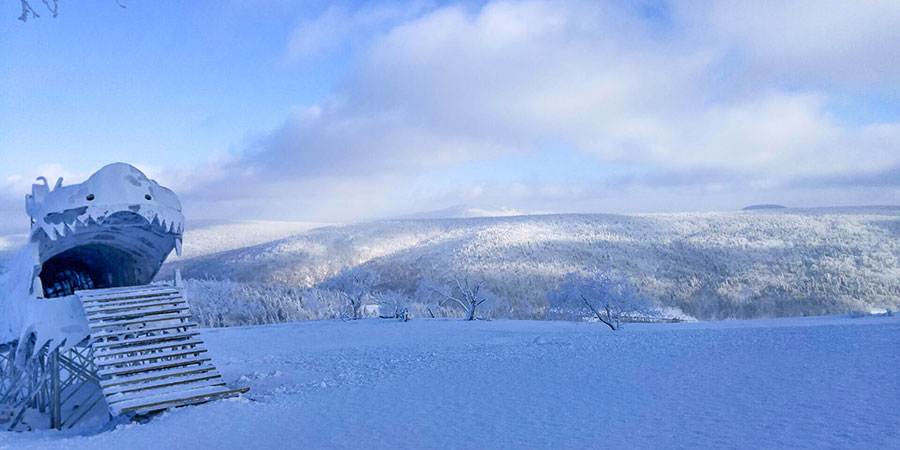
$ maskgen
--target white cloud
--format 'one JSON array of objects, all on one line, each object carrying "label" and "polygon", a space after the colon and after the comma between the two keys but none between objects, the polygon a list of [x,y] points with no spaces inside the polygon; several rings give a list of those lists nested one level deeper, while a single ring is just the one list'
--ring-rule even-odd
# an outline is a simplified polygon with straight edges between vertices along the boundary
[{"label": "white cloud", "polygon": [[[358,10],[334,8],[300,24],[288,39],[284,59],[295,64],[353,44],[353,62],[332,96],[318,105],[299,105],[278,129],[249,143],[244,151],[190,170],[147,168],[147,172],[181,192],[191,210],[202,216],[229,214],[247,218],[341,221],[475,202],[524,210],[668,210],[769,201],[761,195],[814,203],[816,192],[825,200],[885,201],[895,192],[871,186],[865,191],[832,187],[816,191],[814,180],[878,176],[881,184],[900,184],[900,172],[878,172],[900,166],[900,124],[885,120],[863,125],[845,123],[828,109],[833,96],[857,92],[896,92],[900,52],[898,9],[889,2],[674,2],[669,16],[646,18],[629,3],[564,1],[488,2],[479,8],[376,5]],[[633,175],[598,173],[595,180],[534,180],[496,162],[509,157],[528,159],[548,141],[561,142],[602,163],[642,168]],[[460,179],[453,167],[489,167],[481,175]]]},{"label": "white cloud", "polygon": [[326,52],[339,49],[349,43],[365,39],[366,35],[402,21],[409,20],[423,12],[427,4],[423,2],[414,2],[410,4],[379,3],[367,5],[355,10],[350,10],[342,5],[333,5],[313,19],[302,20],[293,30],[288,39],[284,60],[289,63],[296,63],[309,60]]},{"label": "white cloud", "polygon": [[712,33],[700,35],[702,39],[718,38],[731,45],[745,57],[752,77],[779,80],[783,77],[802,82],[821,82],[865,88],[872,83],[880,84],[882,88],[892,84],[896,90],[896,80],[900,78],[900,8],[895,0],[787,0],[778,2],[762,1],[726,1],[712,2],[678,1],[682,13],[692,17],[698,28]]},{"label": "white cloud", "polygon": [[[627,6],[589,2],[494,2],[472,10],[454,5],[419,14],[332,10],[295,32],[287,51],[295,56],[313,53],[330,41],[339,41],[359,24],[383,23],[405,15],[406,20],[372,35],[335,95],[325,103],[300,110],[225,170],[240,171],[248,183],[257,182],[322,198],[341,199],[340,215],[349,197],[359,201],[362,213],[384,203],[374,199],[394,194],[393,202],[422,200],[398,198],[411,193],[424,194],[435,190],[414,185],[425,171],[441,177],[442,169],[508,155],[528,155],[549,139],[561,140],[601,161],[643,166],[661,175],[625,179],[627,186],[643,183],[664,188],[674,182],[717,193],[737,189],[773,189],[797,179],[846,173],[863,173],[900,164],[894,144],[900,137],[900,124],[888,123],[858,127],[842,124],[828,112],[829,93],[816,83],[784,88],[760,76],[760,68],[803,76],[793,68],[798,56],[837,73],[841,68],[828,62],[847,54],[875,56],[870,39],[885,41],[884,19],[871,30],[860,17],[871,17],[879,5],[865,5],[859,14],[808,13],[806,3],[789,2],[779,6],[690,7],[676,5],[674,32],[660,33],[661,24],[642,18]],[[531,186],[524,180],[505,190],[508,199],[557,197],[612,189],[600,176],[594,186]],[[482,188],[476,183],[457,186],[457,202]],[[837,29],[838,43],[822,42],[827,33],[818,28]],[[746,58],[733,62],[735,48]],[[848,30],[861,31],[867,38],[859,39]],[[276,190],[259,189],[255,192],[277,195]],[[790,29],[793,23],[802,23],[800,32]],[[682,31],[681,19],[694,28]]]}]

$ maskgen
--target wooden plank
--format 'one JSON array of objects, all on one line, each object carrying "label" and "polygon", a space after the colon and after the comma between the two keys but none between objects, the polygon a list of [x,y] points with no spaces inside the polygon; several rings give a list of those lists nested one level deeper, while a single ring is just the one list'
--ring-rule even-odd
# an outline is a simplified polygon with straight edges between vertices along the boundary
[{"label": "wooden plank", "polygon": [[[188,397],[179,398],[176,396],[173,398],[160,399],[152,403],[131,405],[121,405],[113,409],[118,409],[120,413],[135,412],[151,412],[194,403],[198,402],[205,402],[215,398],[222,398],[228,396],[235,396],[247,392],[250,388],[240,388],[238,389],[223,390],[197,393]],[[188,395],[193,393],[184,393]]]},{"label": "wooden plank", "polygon": [[99,302],[121,300],[132,298],[137,298],[151,296],[169,295],[179,293],[179,288],[166,287],[159,289],[135,289],[106,293],[97,293],[85,291],[76,291],[75,294],[84,301],[89,302]]},{"label": "wooden plank", "polygon": [[[165,359],[178,358],[190,355],[196,355],[207,352],[206,348],[196,347],[191,349],[167,351],[168,352],[156,352],[127,358],[109,359],[101,362],[97,360],[96,364],[99,367],[117,366],[139,362]],[[135,366],[139,368],[144,366]]]},{"label": "wooden plank", "polygon": [[215,372],[216,368],[211,364],[203,364],[197,367],[180,368],[176,370],[155,371],[144,375],[136,375],[128,377],[123,377],[107,380],[101,380],[100,385],[105,389],[112,386],[127,385],[181,376],[210,372]]},{"label": "wooden plank", "polygon": [[221,388],[228,389],[224,380],[220,378],[216,379],[176,384],[152,389],[112,394],[107,395],[107,401],[110,406],[124,402],[131,402],[141,399],[145,399],[156,398],[163,395],[181,393],[208,388]]},{"label": "wooden plank", "polygon": [[136,309],[127,311],[123,311],[104,314],[88,315],[89,322],[104,321],[104,320],[117,319],[125,320],[130,319],[136,319],[143,316],[151,316],[170,313],[175,313],[189,310],[188,306],[166,305],[165,306],[143,309]]},{"label": "wooden plank", "polygon": [[76,290],[75,292],[85,293],[87,295],[106,295],[112,293],[128,292],[138,290],[143,290],[147,291],[156,290],[175,289],[176,287],[166,284],[148,284],[146,285],[125,286],[115,287],[100,288],[85,290]]},{"label": "wooden plank", "polygon": [[189,340],[174,341],[127,347],[116,349],[107,349],[95,350],[94,355],[95,358],[106,358],[128,354],[137,354],[143,352],[153,351],[178,347],[203,345],[203,341],[198,339],[194,340],[188,339]]},{"label": "wooden plank", "polygon": [[113,415],[124,413],[143,413],[215,400],[247,392],[248,388],[230,389],[212,363],[198,331],[187,331],[198,325],[191,320],[190,308],[179,288],[155,285],[83,291],[77,291],[92,329],[91,345],[94,350],[94,361],[105,398]]},{"label": "wooden plank", "polygon": [[155,370],[167,369],[188,366],[208,362],[212,359],[208,357],[198,357],[194,358],[184,358],[176,360],[166,361],[156,363],[146,364],[139,366],[99,370],[97,376],[104,377],[108,376],[123,377],[130,375],[149,372]]},{"label": "wooden plank", "polygon": [[189,319],[193,316],[189,313],[180,313],[176,314],[153,316],[142,318],[138,318],[114,322],[102,322],[89,325],[91,329],[97,330],[100,329],[107,329],[147,323],[174,320]]},{"label": "wooden plank", "polygon": [[120,393],[134,392],[184,384],[202,381],[214,381],[217,379],[222,379],[221,375],[216,370],[208,372],[184,376],[178,376],[159,379],[143,383],[136,383],[112,386],[103,390],[104,394],[109,396]]},{"label": "wooden plank", "polygon": [[77,295],[94,296],[102,296],[115,293],[130,292],[137,290],[148,291],[178,289],[170,285],[161,285],[147,285],[131,286],[93,289],[87,290],[77,290],[73,292]]},{"label": "wooden plank", "polygon": [[180,294],[180,292],[171,288],[170,290],[160,291],[151,291],[147,292],[143,291],[135,291],[130,293],[112,294],[107,296],[97,297],[85,297],[79,296],[83,303],[92,306],[102,305],[103,303],[119,301],[123,301],[131,299],[140,299]]},{"label": "wooden plank", "polygon": [[128,310],[136,308],[142,308],[172,304],[186,303],[184,298],[176,295],[176,296],[161,297],[155,298],[136,300],[131,300],[126,302],[116,303],[112,303],[108,305],[104,305],[93,308],[85,308],[85,312],[89,315],[99,313],[103,313],[124,310]]},{"label": "wooden plank", "polygon": [[[116,347],[124,347],[129,345],[142,344],[153,342],[159,342],[182,339],[186,337],[196,336],[200,333],[192,330],[183,332],[153,335],[146,336],[139,338],[135,337],[131,338],[115,340],[110,340],[102,342],[96,341],[92,343],[92,348],[96,349]],[[170,326],[132,330],[110,333],[92,335],[97,338],[107,338],[131,334],[145,334],[174,329],[196,327],[197,325],[191,322],[183,322],[183,323]]]}]

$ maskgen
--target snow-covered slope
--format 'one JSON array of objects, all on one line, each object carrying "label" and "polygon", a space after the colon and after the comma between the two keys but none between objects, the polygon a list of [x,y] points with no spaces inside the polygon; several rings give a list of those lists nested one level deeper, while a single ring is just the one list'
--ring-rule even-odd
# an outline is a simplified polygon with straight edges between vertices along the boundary
[{"label": "snow-covered slope", "polygon": [[186,257],[197,257],[261,244],[285,238],[311,229],[329,225],[320,223],[304,222],[260,221],[228,221],[230,222],[190,224],[184,233],[183,257],[179,258],[174,254],[170,256],[171,260],[176,260]]},{"label": "snow-covered slope", "polygon": [[266,448],[515,449],[538,448],[705,449],[892,449],[900,442],[900,379],[895,371],[900,364],[900,317],[862,318],[820,317],[811,318],[679,324],[631,325],[616,333],[599,324],[553,322],[416,320],[406,323],[373,320],[305,322],[270,326],[201,330],[222,374],[231,385],[252,387],[248,397],[174,410],[143,424],[124,424],[99,434],[95,423],[64,432],[0,433],[1,450],[58,449],[223,449]]},{"label": "snow-covered slope", "polygon": [[550,215],[460,219],[391,220],[315,229],[283,240],[199,257],[186,250],[185,259],[170,263],[160,274],[170,277],[172,267],[180,267],[185,277],[223,279],[245,282],[314,286],[335,275],[343,266],[366,265],[381,273],[381,289],[398,289],[412,296],[419,277],[464,274],[486,280],[487,286],[507,302],[513,317],[529,318],[544,308],[546,292],[556,286],[564,272],[590,265],[606,266],[626,272],[644,293],[660,303],[682,309],[687,314],[698,318],[767,317],[845,313],[852,310],[900,307],[900,207],[882,207],[643,215]]}]

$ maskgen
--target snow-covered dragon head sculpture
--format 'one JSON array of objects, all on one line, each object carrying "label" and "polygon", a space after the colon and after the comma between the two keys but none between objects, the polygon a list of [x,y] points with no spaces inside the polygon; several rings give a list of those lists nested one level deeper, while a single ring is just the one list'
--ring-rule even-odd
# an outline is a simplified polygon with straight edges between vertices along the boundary
[{"label": "snow-covered dragon head sculpture", "polygon": [[[33,185],[32,193],[26,196],[26,210],[31,219],[31,230],[28,244],[20,251],[7,272],[0,276],[0,340],[15,339],[43,328],[52,335],[58,326],[77,334],[85,323],[83,315],[65,305],[67,297],[76,290],[140,285],[149,283],[156,275],[165,259],[174,248],[180,254],[184,220],[179,199],[174,192],[149,179],[138,169],[128,164],[116,163],[103,167],[83,183],[63,187],[61,178],[51,190],[45,178],[38,178],[42,183]],[[66,324],[60,317],[54,319],[46,315],[70,316],[72,323]],[[53,336],[39,336],[40,341]]]},{"label": "snow-covered dragon head sculpture", "polygon": [[61,186],[61,178],[52,192],[46,182],[34,185],[32,194],[26,197],[26,210],[32,220],[31,241],[38,246],[41,269],[39,275],[45,297],[53,297],[71,294],[73,289],[84,289],[138,285],[150,282],[174,246],[180,255],[183,221],[180,202],[174,192],[149,179],[139,170],[128,164],[116,163],[105,166],[80,185]]}]

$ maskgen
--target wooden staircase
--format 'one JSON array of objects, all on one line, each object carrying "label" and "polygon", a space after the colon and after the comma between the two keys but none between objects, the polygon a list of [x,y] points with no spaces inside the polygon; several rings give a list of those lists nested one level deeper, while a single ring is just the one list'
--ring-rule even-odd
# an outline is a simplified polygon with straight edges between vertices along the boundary
[{"label": "wooden staircase", "polygon": [[91,330],[91,347],[101,387],[112,415],[137,415],[234,396],[246,392],[250,388],[230,389],[213,364],[191,318],[189,307],[180,288],[161,285],[147,285],[131,287],[85,290],[75,292],[82,302]]}]

